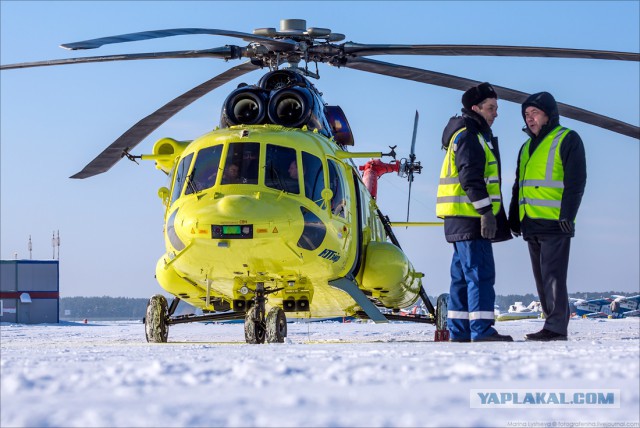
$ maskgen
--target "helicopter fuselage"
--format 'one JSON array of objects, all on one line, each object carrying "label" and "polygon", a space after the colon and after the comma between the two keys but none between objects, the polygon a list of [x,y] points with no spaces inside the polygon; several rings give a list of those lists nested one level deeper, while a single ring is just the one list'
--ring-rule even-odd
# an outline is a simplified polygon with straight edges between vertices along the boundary
[{"label": "helicopter fuselage", "polygon": [[[171,188],[160,189],[166,207],[164,228],[166,252],[157,263],[156,278],[166,291],[205,311],[244,310],[250,305],[256,285],[262,284],[268,293],[268,304],[302,316],[317,317],[352,315],[359,308],[347,293],[329,285],[329,281],[347,277],[387,308],[409,307],[417,299],[422,280],[402,251],[387,240],[375,203],[352,165],[344,161],[349,155],[337,147],[333,141],[318,132],[266,124],[233,126],[213,131],[188,144],[166,139],[160,140],[154,148],[154,155],[171,154],[175,160],[169,171]],[[167,170],[170,162],[158,162],[158,167]]]}]

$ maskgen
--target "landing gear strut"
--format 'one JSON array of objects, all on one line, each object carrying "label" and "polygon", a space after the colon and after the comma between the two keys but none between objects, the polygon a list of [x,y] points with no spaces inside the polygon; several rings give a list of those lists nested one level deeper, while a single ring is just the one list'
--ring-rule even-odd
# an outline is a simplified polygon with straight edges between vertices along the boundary
[{"label": "landing gear strut", "polygon": [[287,334],[286,316],[284,312],[281,308],[273,307],[266,315],[266,303],[265,292],[263,283],[257,283],[256,286],[254,304],[246,313],[244,325],[245,337],[246,342],[252,344],[260,344],[265,342],[265,338],[268,343],[282,343]]},{"label": "landing gear strut", "polygon": [[252,344],[259,344],[264,342],[266,334],[265,311],[265,304],[264,283],[257,283],[256,285],[254,305],[247,311],[244,324],[245,338],[246,342]]}]

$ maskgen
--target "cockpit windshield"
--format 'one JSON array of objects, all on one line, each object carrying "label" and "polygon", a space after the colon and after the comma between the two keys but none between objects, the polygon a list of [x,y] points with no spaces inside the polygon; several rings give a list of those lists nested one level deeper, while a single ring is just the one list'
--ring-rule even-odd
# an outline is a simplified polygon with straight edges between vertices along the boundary
[{"label": "cockpit windshield", "polygon": [[260,143],[231,143],[228,150],[221,184],[258,184],[259,160]]},{"label": "cockpit windshield", "polygon": [[184,184],[187,180],[187,175],[193,156],[193,152],[180,161],[177,168],[175,172],[175,179],[171,199],[172,204],[180,195]]},{"label": "cockpit windshield", "polygon": [[223,145],[217,145],[215,146],[205,148],[199,151],[189,178],[191,185],[187,186],[185,193],[186,194],[196,193],[202,190],[212,187],[215,183],[218,172]]},{"label": "cockpit windshield", "polygon": [[291,148],[268,144],[266,151],[265,180],[265,186],[290,193],[299,194],[300,190],[298,168],[295,149]]},{"label": "cockpit windshield", "polygon": [[[251,142],[229,142],[226,158],[222,159],[224,148],[223,144],[203,148],[198,152],[190,154],[181,160],[176,167],[174,184],[171,201],[175,201],[184,189],[184,195],[194,194],[212,187],[217,183],[222,185],[239,184],[258,184],[261,169],[264,169],[264,182],[259,182],[269,188],[280,191],[303,196],[311,200],[319,206],[325,208],[322,192],[325,187],[324,171],[325,167],[321,158],[304,151],[299,152],[294,148],[272,144],[265,144],[263,164],[260,158],[261,143]],[[341,193],[335,166],[330,164],[331,188],[337,201],[342,200]]]}]

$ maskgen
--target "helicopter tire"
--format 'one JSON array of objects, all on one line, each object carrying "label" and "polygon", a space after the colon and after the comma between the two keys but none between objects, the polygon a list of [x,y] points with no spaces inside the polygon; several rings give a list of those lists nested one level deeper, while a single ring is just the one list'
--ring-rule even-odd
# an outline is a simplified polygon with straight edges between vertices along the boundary
[{"label": "helicopter tire", "polygon": [[449,293],[443,293],[438,297],[436,305],[436,330],[447,330],[447,323],[448,303]]},{"label": "helicopter tire", "polygon": [[265,342],[266,331],[264,318],[260,319],[256,319],[260,315],[255,313],[259,310],[258,305],[253,305],[247,312],[245,318],[244,325],[245,339],[247,343],[252,344],[260,344]]},{"label": "helicopter tire", "polygon": [[168,339],[168,325],[167,321],[168,317],[168,305],[167,300],[162,294],[156,294],[150,298],[146,308],[145,325],[145,333],[147,342],[152,343],[166,343]]},{"label": "helicopter tire", "polygon": [[268,313],[266,319],[266,339],[268,343],[283,343],[285,338],[287,335],[287,325],[286,316],[282,308],[272,307]]}]

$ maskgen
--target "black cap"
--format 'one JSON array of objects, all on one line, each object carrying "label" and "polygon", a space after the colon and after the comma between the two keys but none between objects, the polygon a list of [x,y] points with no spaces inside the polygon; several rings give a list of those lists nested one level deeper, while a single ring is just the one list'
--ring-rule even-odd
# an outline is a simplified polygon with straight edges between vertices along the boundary
[{"label": "black cap", "polygon": [[546,92],[539,92],[529,96],[522,105],[522,115],[524,119],[525,113],[526,108],[531,106],[539,109],[543,111],[550,119],[550,121],[557,120],[559,119],[559,115],[557,103],[554,98],[550,93]]},{"label": "black cap", "polygon": [[487,82],[484,82],[467,90],[462,96],[462,103],[464,107],[469,111],[473,105],[479,104],[483,101],[488,98],[498,98],[498,97],[492,85]]}]

